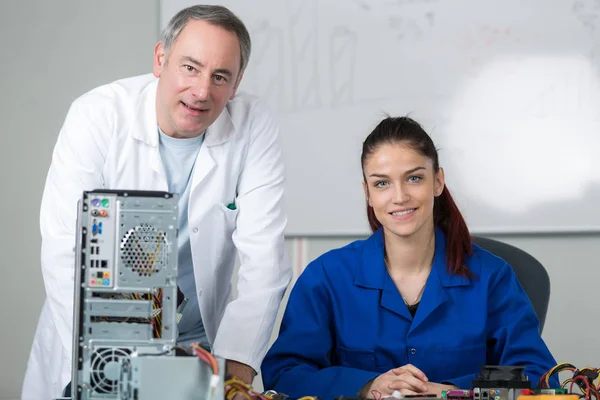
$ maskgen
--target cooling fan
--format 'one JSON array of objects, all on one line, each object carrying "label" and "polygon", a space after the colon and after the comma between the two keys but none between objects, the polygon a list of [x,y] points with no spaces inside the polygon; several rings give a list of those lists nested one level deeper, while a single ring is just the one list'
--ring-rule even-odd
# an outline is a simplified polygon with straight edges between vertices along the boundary
[{"label": "cooling fan", "polygon": [[120,371],[120,363],[121,359],[129,357],[131,350],[124,348],[115,348],[108,347],[104,348],[97,348],[92,355],[91,358],[90,385],[93,392],[100,394],[117,394]]},{"label": "cooling fan", "polygon": [[168,250],[168,242],[166,233],[147,223],[144,223],[130,229],[123,235],[120,246],[121,259],[125,267],[136,273],[140,276],[151,276],[155,273],[159,272],[161,268],[167,264]]}]

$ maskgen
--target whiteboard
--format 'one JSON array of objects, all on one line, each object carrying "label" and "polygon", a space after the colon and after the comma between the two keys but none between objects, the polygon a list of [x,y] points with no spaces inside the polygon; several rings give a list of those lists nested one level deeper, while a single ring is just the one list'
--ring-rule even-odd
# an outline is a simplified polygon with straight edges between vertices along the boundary
[{"label": "whiteboard", "polygon": [[[240,89],[257,94],[269,103],[281,128],[288,179],[286,197],[289,220],[287,236],[362,235],[369,233],[361,184],[360,154],[362,142],[385,114],[412,116],[424,126],[436,143],[446,175],[446,181],[473,233],[519,233],[600,231],[600,99],[600,0],[446,0],[234,0],[217,2],[229,7],[246,23],[253,41],[252,57]],[[161,6],[161,27],[180,9],[195,3],[188,0],[163,0]]]}]

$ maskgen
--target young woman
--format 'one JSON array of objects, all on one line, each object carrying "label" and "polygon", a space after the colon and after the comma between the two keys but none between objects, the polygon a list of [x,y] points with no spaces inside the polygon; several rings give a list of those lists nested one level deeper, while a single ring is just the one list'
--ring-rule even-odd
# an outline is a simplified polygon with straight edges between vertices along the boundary
[{"label": "young woman", "polygon": [[528,298],[511,268],[505,261],[472,244],[469,231],[445,184],[443,169],[439,167],[437,151],[431,139],[417,122],[405,117],[384,119],[363,143],[362,163],[368,219],[374,233],[369,238],[329,252],[309,264],[293,288],[278,337],[262,364],[262,375],[266,387],[296,398],[310,394],[326,400],[342,395],[375,398],[390,396],[395,390],[404,395],[427,393],[439,396],[442,391],[456,388],[469,389],[481,365],[526,366],[525,372],[535,387],[541,375],[557,364],[539,334],[539,322]]}]

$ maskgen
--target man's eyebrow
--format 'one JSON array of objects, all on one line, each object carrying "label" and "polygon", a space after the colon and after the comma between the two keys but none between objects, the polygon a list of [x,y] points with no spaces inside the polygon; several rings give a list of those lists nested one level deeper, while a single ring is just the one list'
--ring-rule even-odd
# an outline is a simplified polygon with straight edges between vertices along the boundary
[{"label": "man's eyebrow", "polygon": [[[190,56],[185,56],[181,58],[183,61],[187,61],[201,68],[204,67],[204,64]],[[233,73],[229,70],[225,68],[219,68],[212,72],[219,74],[227,75],[228,77],[232,77]]]}]

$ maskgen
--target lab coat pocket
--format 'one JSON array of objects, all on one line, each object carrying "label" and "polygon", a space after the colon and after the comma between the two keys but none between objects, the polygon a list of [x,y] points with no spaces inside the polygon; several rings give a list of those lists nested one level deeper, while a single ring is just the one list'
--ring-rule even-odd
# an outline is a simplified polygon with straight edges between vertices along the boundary
[{"label": "lab coat pocket", "polygon": [[222,204],[218,204],[219,211],[220,211],[224,217],[224,224],[225,236],[230,239],[235,229],[238,211],[237,209],[231,209],[226,206]]},{"label": "lab coat pocket", "polygon": [[336,351],[339,362],[341,366],[363,370],[368,371],[377,371],[375,352],[371,350],[347,349],[349,348],[339,347]]}]

